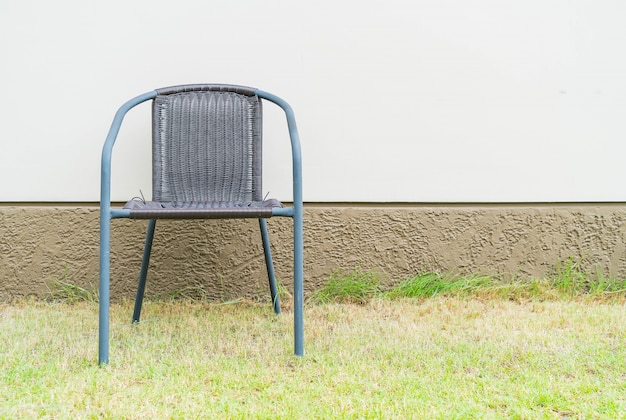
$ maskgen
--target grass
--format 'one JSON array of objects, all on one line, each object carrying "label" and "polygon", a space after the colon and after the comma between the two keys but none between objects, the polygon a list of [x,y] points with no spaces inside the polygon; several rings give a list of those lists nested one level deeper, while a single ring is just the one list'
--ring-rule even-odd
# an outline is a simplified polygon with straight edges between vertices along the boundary
[{"label": "grass", "polygon": [[362,303],[373,298],[406,298],[423,299],[437,296],[475,298],[497,298],[521,301],[530,300],[556,300],[577,298],[584,299],[619,301],[626,299],[626,280],[607,277],[600,272],[587,272],[582,267],[582,261],[571,258],[566,261],[558,264],[552,274],[541,279],[515,278],[506,279],[502,276],[441,274],[436,272],[429,272],[415,275],[386,290],[380,283],[379,277],[376,272],[370,271],[355,270],[347,274],[334,273],[327,283],[312,295],[311,300],[316,303]]},{"label": "grass", "polygon": [[335,273],[330,277],[327,283],[313,294],[312,300],[317,303],[327,303],[331,302],[348,303],[363,303],[371,299],[376,296],[380,295],[381,291],[376,273],[372,272],[355,270],[345,275]]},{"label": "grass", "polygon": [[623,304],[568,301],[548,301],[525,304],[499,299],[484,300],[438,297],[421,301],[374,299],[366,303],[313,305],[307,307],[307,338],[305,358],[292,357],[291,313],[276,317],[267,305],[244,303],[221,305],[186,301],[146,303],[144,323],[130,325],[131,304],[112,305],[112,364],[104,369],[96,367],[97,307],[93,302],[56,304],[35,302],[0,307],[2,331],[0,338],[0,418],[34,417],[53,418],[244,418],[575,418],[626,418],[626,316]]},{"label": "grass", "polygon": [[306,309],[306,354],[302,359],[292,356],[292,312],[275,317],[270,305],[244,301],[222,304],[189,299],[146,302],[142,323],[131,325],[132,304],[127,302],[111,305],[111,365],[100,369],[97,365],[97,301],[69,287],[68,300],[34,301],[0,305],[0,418],[443,418],[626,418],[626,296],[620,281],[578,275],[581,267],[563,264],[551,279],[540,279],[518,289],[490,276],[443,276],[432,273],[416,276],[391,290],[382,290],[375,273],[358,271],[334,276],[324,295],[311,298]]}]

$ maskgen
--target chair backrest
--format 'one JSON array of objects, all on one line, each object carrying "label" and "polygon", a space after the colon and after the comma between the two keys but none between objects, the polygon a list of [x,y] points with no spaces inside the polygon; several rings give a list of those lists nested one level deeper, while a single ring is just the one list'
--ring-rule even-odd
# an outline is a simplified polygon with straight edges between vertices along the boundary
[{"label": "chair backrest", "polygon": [[185,85],[155,90],[157,95],[153,103],[153,200],[164,202],[241,202],[262,201],[262,105],[253,88],[227,85]]}]

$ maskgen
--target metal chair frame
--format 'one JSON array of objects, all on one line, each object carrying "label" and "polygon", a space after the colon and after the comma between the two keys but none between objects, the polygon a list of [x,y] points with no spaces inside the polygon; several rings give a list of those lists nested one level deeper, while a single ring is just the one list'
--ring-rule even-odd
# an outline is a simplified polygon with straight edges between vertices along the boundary
[{"label": "metal chair frame", "polygon": [[[135,106],[157,97],[158,89],[138,96],[123,104],[116,113],[102,150],[101,173],[100,225],[100,264],[99,287],[99,365],[109,364],[110,274],[110,228],[112,219],[131,217],[131,209],[114,209],[111,205],[111,161],[113,148],[125,115]],[[294,289],[294,354],[303,357],[304,351],[303,269],[303,210],[301,148],[294,113],[290,105],[279,97],[265,91],[254,89],[254,95],[279,106],[285,112],[291,145],[293,180],[293,204],[288,207],[272,207],[270,216],[290,217],[293,221]],[[263,216],[251,214],[228,216],[218,216],[191,214],[189,218],[234,218],[249,217],[258,218],[260,227],[274,311],[280,314],[280,307],[274,273],[266,220],[267,211]],[[140,315],[157,217],[149,217],[149,221],[137,292],[137,296],[133,316],[133,322],[138,322]],[[224,86],[226,85],[192,85],[196,87]],[[175,218],[188,218],[182,215]]]}]

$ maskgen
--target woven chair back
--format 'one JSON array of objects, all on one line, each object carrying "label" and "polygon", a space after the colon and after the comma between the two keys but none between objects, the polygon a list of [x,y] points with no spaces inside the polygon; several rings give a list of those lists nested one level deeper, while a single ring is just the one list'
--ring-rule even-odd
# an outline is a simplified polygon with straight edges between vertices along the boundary
[{"label": "woven chair back", "polygon": [[261,101],[252,90],[230,88],[223,85],[192,85],[174,90],[162,89],[153,101],[153,200],[161,202],[196,203],[262,201],[262,155],[262,110]]}]

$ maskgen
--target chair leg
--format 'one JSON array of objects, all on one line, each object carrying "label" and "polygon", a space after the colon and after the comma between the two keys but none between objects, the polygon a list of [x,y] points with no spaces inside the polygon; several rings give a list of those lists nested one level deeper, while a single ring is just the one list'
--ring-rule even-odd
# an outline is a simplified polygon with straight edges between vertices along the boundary
[{"label": "chair leg", "polygon": [[156,225],[156,220],[152,218],[149,222],[146,237],[141,267],[138,284],[136,297],[132,322],[137,324],[139,321],[141,312],[145,289],[150,258],[153,239]]},{"label": "chair leg", "polygon": [[294,352],[296,356],[304,356],[304,290],[303,286],[304,268],[303,241],[303,212],[302,203],[294,205],[295,213],[293,218],[294,228],[294,319]]},{"label": "chair leg", "polygon": [[98,351],[98,364],[101,366],[109,363],[109,315],[110,293],[110,222],[111,220],[109,208],[101,209],[100,220],[100,261],[99,284],[99,328]]},{"label": "chair leg", "polygon": [[277,315],[281,313],[277,285],[274,270],[270,246],[269,237],[266,220],[261,218],[259,221],[264,251],[265,259],[267,270],[271,295],[274,311]]}]

